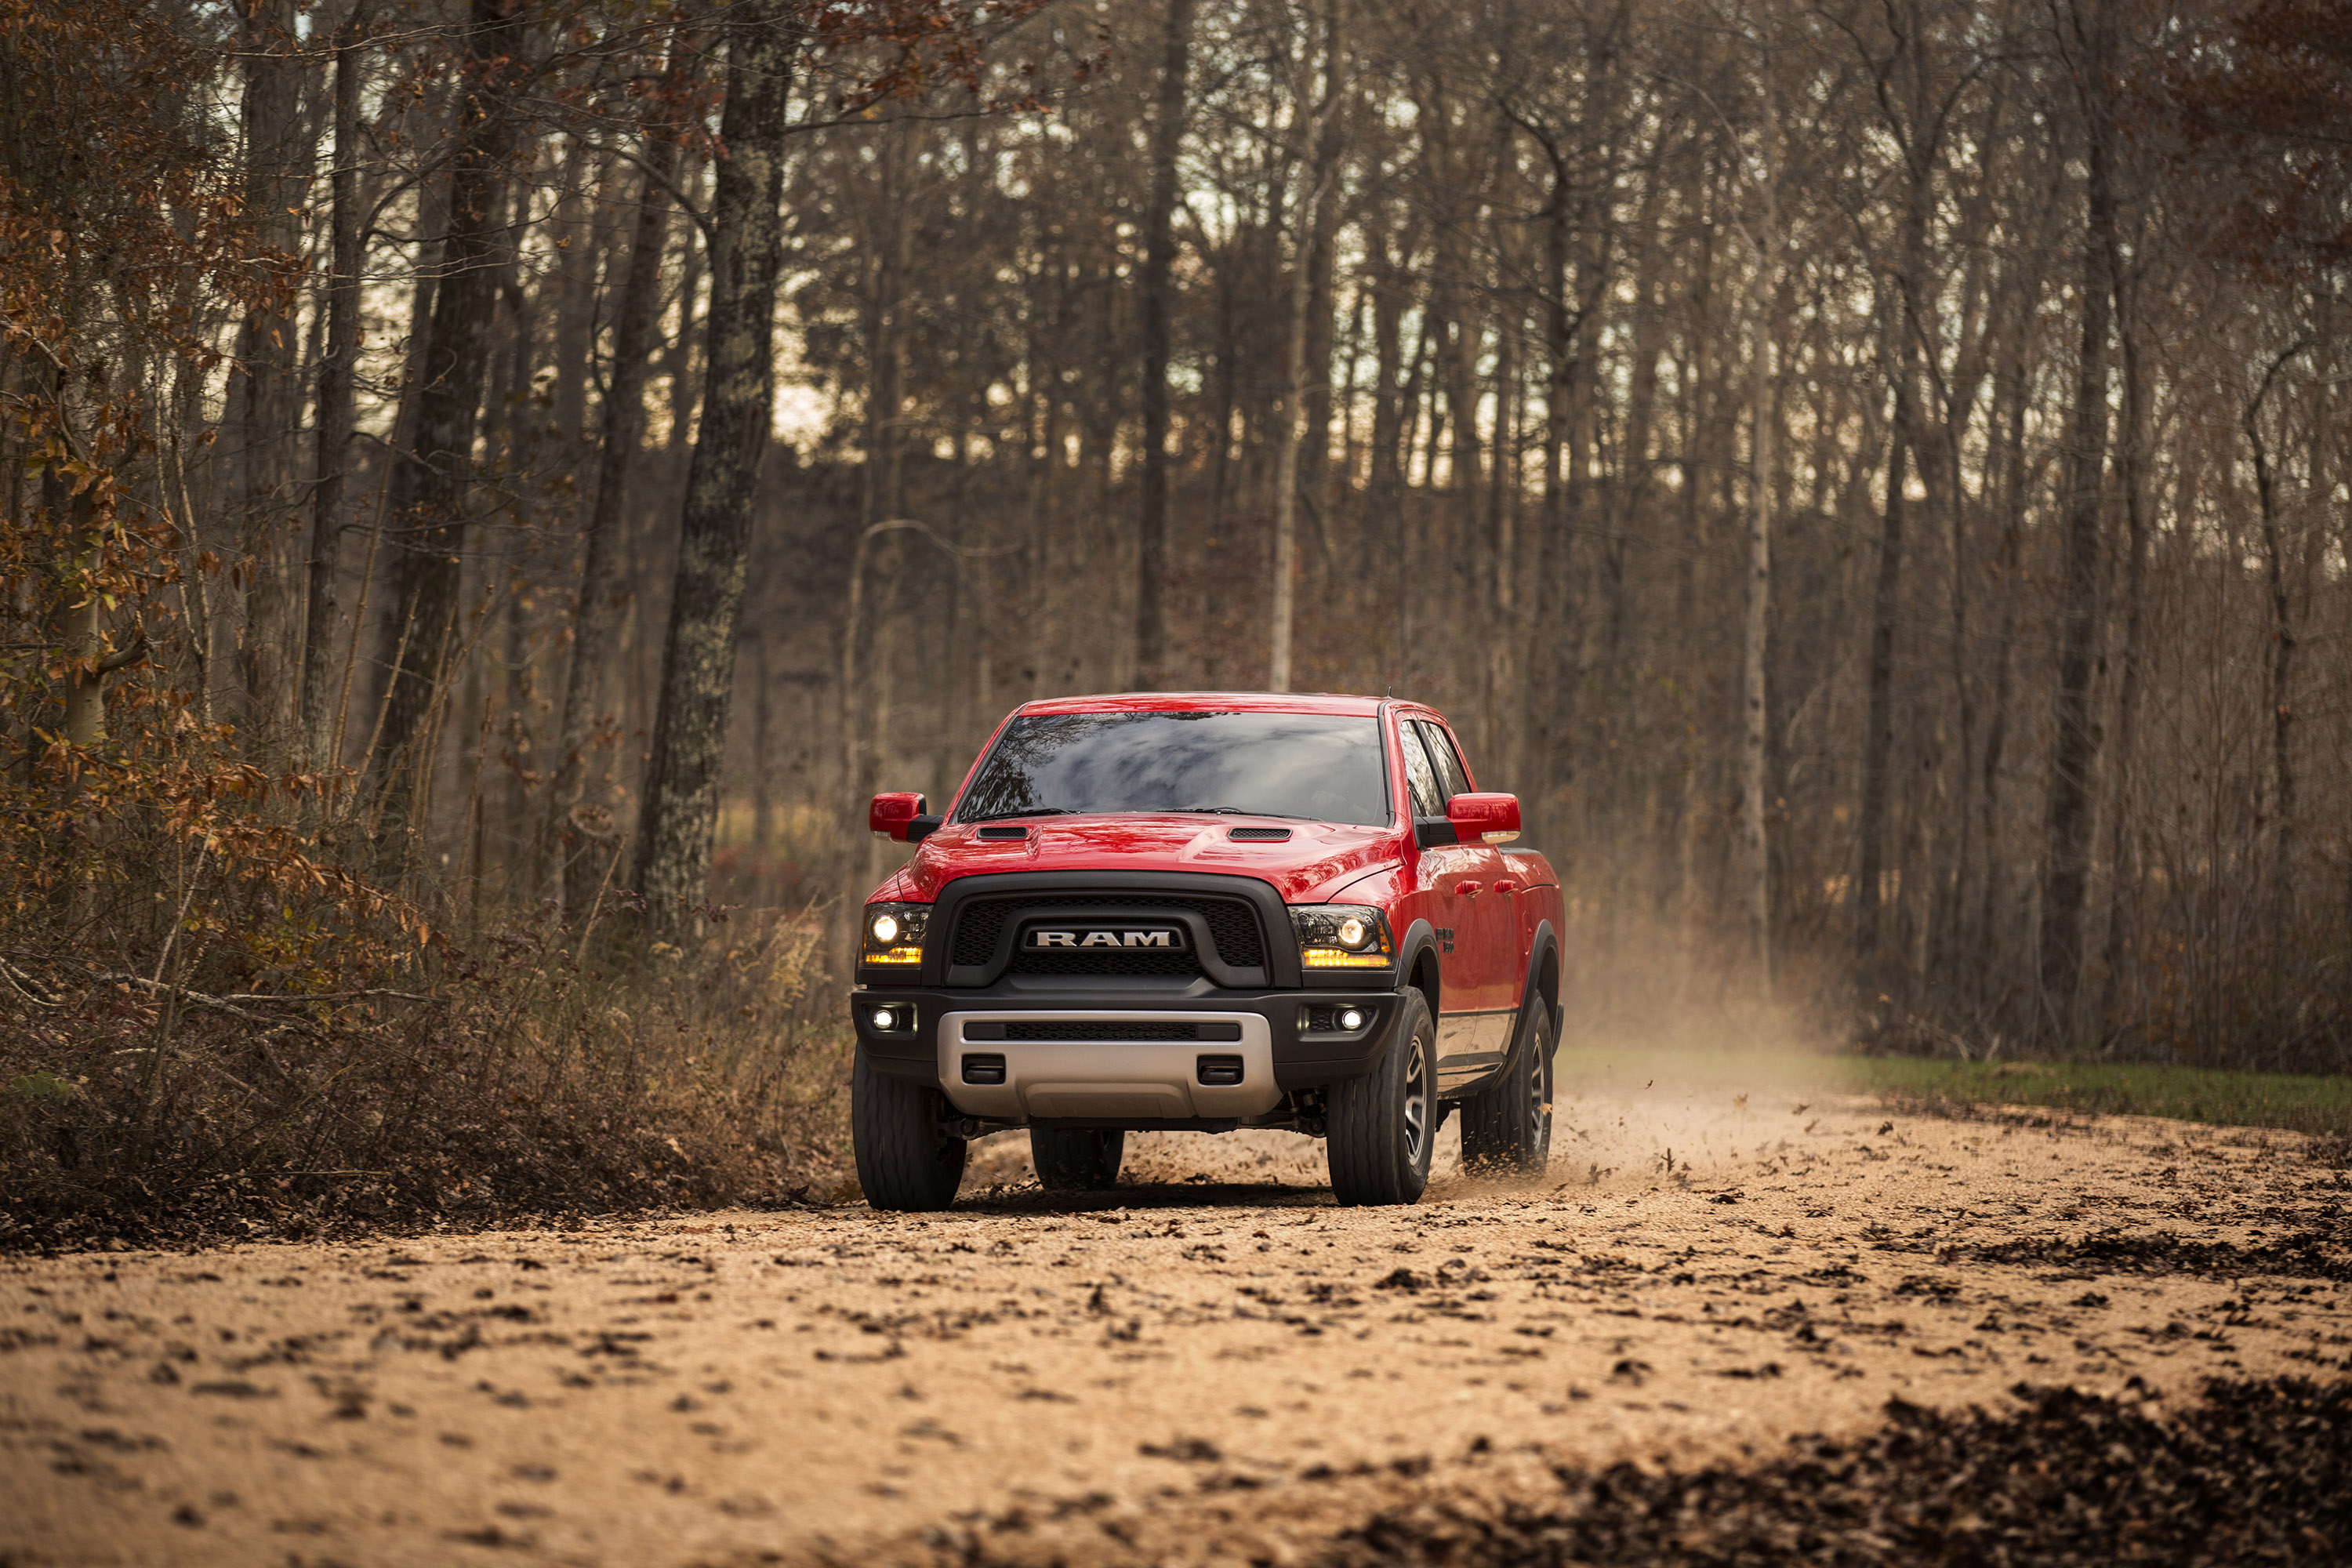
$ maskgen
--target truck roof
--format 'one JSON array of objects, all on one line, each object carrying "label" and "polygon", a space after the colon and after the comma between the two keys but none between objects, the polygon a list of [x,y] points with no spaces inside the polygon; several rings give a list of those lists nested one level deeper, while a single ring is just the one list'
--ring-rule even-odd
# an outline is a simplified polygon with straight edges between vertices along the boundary
[{"label": "truck roof", "polygon": [[1055,698],[1029,702],[1015,710],[1024,714],[1119,711],[1252,711],[1307,713],[1351,716],[1376,716],[1384,699],[1325,693],[1223,692],[1145,692]]}]

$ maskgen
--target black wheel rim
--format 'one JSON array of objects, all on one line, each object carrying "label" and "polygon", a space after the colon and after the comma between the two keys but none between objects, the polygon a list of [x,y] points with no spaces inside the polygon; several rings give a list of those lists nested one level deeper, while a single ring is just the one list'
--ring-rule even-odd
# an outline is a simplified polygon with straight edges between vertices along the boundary
[{"label": "black wheel rim", "polygon": [[1418,1167],[1424,1156],[1429,1134],[1429,1103],[1425,1043],[1417,1032],[1409,1038],[1405,1064],[1405,1077],[1402,1098],[1402,1119],[1407,1164]]},{"label": "black wheel rim", "polygon": [[1526,1087],[1529,1099],[1529,1126],[1539,1135],[1549,1110],[1548,1066],[1541,1030],[1532,1031],[1529,1045],[1530,1060]]}]

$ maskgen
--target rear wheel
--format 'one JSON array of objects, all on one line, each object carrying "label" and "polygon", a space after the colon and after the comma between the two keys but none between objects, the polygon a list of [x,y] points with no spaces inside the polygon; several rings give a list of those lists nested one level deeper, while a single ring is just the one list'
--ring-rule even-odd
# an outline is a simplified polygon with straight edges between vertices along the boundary
[{"label": "rear wheel", "polygon": [[1123,1156],[1124,1131],[1032,1125],[1030,1135],[1033,1163],[1041,1185],[1049,1192],[1096,1191],[1114,1186]]},{"label": "rear wheel", "polygon": [[1548,1164],[1551,1138],[1553,1071],[1556,1039],[1550,1009],[1538,994],[1526,1011],[1513,1052],[1497,1081],[1462,1106],[1462,1163],[1466,1173],[1494,1177],[1532,1179],[1541,1174]]},{"label": "rear wheel", "polygon": [[945,1209],[954,1201],[969,1150],[965,1141],[946,1131],[941,1123],[947,1105],[938,1090],[879,1072],[861,1047],[856,1053],[853,1071],[851,1116],[855,1157],[860,1184],[869,1205],[879,1210],[928,1212]]},{"label": "rear wheel", "polygon": [[1433,1029],[1426,1002],[1417,991],[1408,991],[1386,1053],[1370,1075],[1336,1081],[1328,1089],[1327,1152],[1334,1196],[1343,1205],[1412,1204],[1419,1198],[1427,1184],[1436,1122],[1432,1066]]}]

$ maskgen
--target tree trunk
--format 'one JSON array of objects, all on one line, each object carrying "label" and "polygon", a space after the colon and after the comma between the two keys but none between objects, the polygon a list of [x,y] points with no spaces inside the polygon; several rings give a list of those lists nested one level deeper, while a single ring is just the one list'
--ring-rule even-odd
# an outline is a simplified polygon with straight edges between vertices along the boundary
[{"label": "tree trunk", "polygon": [[708,369],[701,418],[688,476],[656,713],[639,826],[640,881],[655,938],[682,946],[696,934],[696,912],[706,898],[753,500],[773,413],[774,306],[782,250],[781,200],[793,45],[783,0],[747,0],[728,47],[727,92],[719,132],[726,148],[712,199],[712,283],[707,325]]},{"label": "tree trunk", "polygon": [[[106,607],[100,594],[88,593],[78,602],[60,605],[50,637],[63,651],[67,667],[62,733],[68,744],[86,752],[100,746],[108,738],[104,700],[105,677],[123,661],[109,652],[106,630]],[[46,509],[52,517],[63,512],[70,521],[67,537],[92,561],[100,553],[102,524],[92,487],[83,487],[68,498],[58,472],[51,468],[44,482]],[[60,563],[68,573],[84,563],[69,556]],[[56,401],[61,422],[67,416],[65,395]],[[79,880],[86,894],[89,886],[86,876]]]},{"label": "tree trunk", "polygon": [[[667,381],[666,404],[670,416],[666,445],[677,466],[667,471],[675,477],[678,467],[688,465],[688,447],[696,431],[702,382],[694,374],[700,339],[695,304],[701,292],[703,269],[708,260],[708,246],[689,242],[683,250],[678,288],[678,331],[662,353],[653,375]],[[699,195],[694,184],[683,186],[689,200]]]},{"label": "tree trunk", "polygon": [[1875,996],[1880,987],[1881,908],[1893,746],[1894,674],[1907,507],[1908,461],[1925,429],[1916,403],[1920,353],[1927,328],[1919,317],[1937,146],[1924,91],[1925,65],[1916,7],[1889,8],[1888,15],[1909,24],[1897,38],[1909,75],[1908,136],[1895,127],[1905,152],[1905,205],[1892,313],[1894,413],[1873,605],[1858,831],[1860,841],[1855,891],[1854,943],[1862,993]]},{"label": "tree trunk", "polygon": [[[1317,592],[1317,603],[1328,607],[1337,563],[1330,453],[1334,395],[1331,373],[1336,347],[1336,224],[1328,218],[1317,226],[1316,240],[1308,255],[1309,293],[1306,319],[1305,356],[1309,371],[1303,390],[1304,426],[1297,467],[1297,493],[1311,544],[1305,581]],[[1326,120],[1323,133],[1336,172],[1342,118],[1336,111]]]},{"label": "tree trunk", "polygon": [[1178,160],[1184,126],[1192,25],[1196,0],[1168,0],[1150,152],[1150,187],[1144,224],[1144,259],[1138,302],[1143,362],[1140,391],[1141,449],[1136,620],[1137,685],[1149,690],[1163,684],[1167,652],[1167,560],[1171,535],[1170,467],[1171,395],[1168,379],[1171,351],[1172,272],[1176,253],[1173,216],[1179,195]]},{"label": "tree trunk", "polygon": [[773,835],[775,792],[772,765],[772,696],[775,675],[772,666],[772,638],[757,633],[750,638],[754,650],[752,720],[751,743],[753,793],[749,865],[753,878],[764,878]]},{"label": "tree trunk", "polygon": [[2112,292],[2107,257],[2116,222],[2112,165],[2114,126],[2108,75],[2116,40],[2111,0],[2088,0],[2073,7],[2073,28],[2083,49],[2081,71],[2088,156],[2085,228],[2082,251],[2083,314],[2074,395],[2066,453],[2063,618],[2053,774],[2048,799],[2039,962],[2043,1024],[2063,1039],[2074,1035],[2082,975],[2082,927],[2093,837],[2093,775],[2102,739],[2094,689],[2103,629],[2100,583],[2103,483],[2108,432],[2107,362]]},{"label": "tree trunk", "polygon": [[1403,403],[1404,352],[1402,325],[1411,299],[1405,265],[1390,258],[1386,236],[1367,236],[1366,244],[1372,250],[1371,311],[1376,372],[1370,434],[1369,437],[1368,488],[1376,509],[1394,505],[1402,489],[1407,461],[1402,447],[1406,436]]},{"label": "tree trunk", "polygon": [[1745,608],[1742,632],[1741,702],[1744,720],[1740,752],[1742,858],[1751,952],[1761,986],[1769,995],[1774,984],[1769,847],[1767,829],[1768,745],[1767,660],[1771,588],[1772,471],[1772,336],[1764,310],[1772,295],[1779,250],[1774,127],[1768,115],[1765,131],[1764,212],[1759,221],[1753,260],[1756,270],[1749,305],[1751,436]]},{"label": "tree trunk", "polygon": [[2125,973],[2137,916],[2137,878],[2127,873],[2130,863],[2130,821],[2140,691],[2148,531],[2145,489],[2146,449],[2146,395],[2133,296],[2119,245],[2109,249],[2109,271],[2117,306],[2116,333],[2124,373],[2124,424],[2118,446],[2126,507],[2127,552],[2124,592],[2124,618],[2108,824],[2110,889],[2103,968],[2102,1028],[2111,1042],[2119,1031]]},{"label": "tree trunk", "polygon": [[[243,415],[236,437],[247,574],[247,622],[238,659],[246,686],[245,724],[268,758],[287,753],[299,668],[296,578],[286,528],[294,512],[301,405],[296,313],[251,312],[241,330],[231,388]],[[304,205],[299,94],[302,64],[294,0],[257,0],[247,8],[242,45],[247,79],[243,111],[246,173],[244,197],[257,245],[290,254],[299,252],[300,234],[293,210]]]},{"label": "tree trunk", "polygon": [[604,197],[616,162],[608,154],[591,155],[576,146],[565,162],[565,189],[547,226],[571,242],[557,256],[553,276],[541,285],[542,295],[552,294],[552,394],[551,412],[559,461],[575,461],[586,431],[587,395],[593,356],[599,249],[612,242],[611,224],[604,215]]},{"label": "tree trunk", "polygon": [[903,121],[889,128],[879,162],[881,184],[878,219],[885,232],[870,247],[870,279],[866,345],[869,374],[865,417],[865,453],[861,469],[861,524],[866,525],[896,516],[900,510],[901,477],[906,443],[904,415],[907,339],[905,302],[913,268],[912,245],[917,222],[911,208],[911,191],[925,130],[919,122]]},{"label": "tree trunk", "polygon": [[[1882,518],[1872,616],[1858,836],[1854,940],[1858,966],[1857,982],[1868,993],[1879,984],[1875,970],[1881,938],[1881,905],[1893,734],[1892,712],[1895,623],[1900,607],[1899,586],[1908,471],[1909,398],[1898,384],[1895,417],[1890,433],[1885,500]],[[1898,356],[1898,376],[1907,381],[1912,370],[1907,351]]]},{"label": "tree trunk", "polygon": [[576,821],[584,796],[593,732],[603,712],[605,672],[626,595],[625,528],[629,476],[645,437],[645,395],[660,304],[669,195],[680,163],[676,148],[667,143],[654,154],[656,169],[642,178],[628,266],[616,311],[611,380],[602,407],[596,484],[586,528],[585,551],[555,754],[555,768],[540,842],[549,891],[564,915],[583,911],[604,879],[603,857],[583,853],[585,843],[612,840],[608,824]]},{"label": "tree trunk", "polygon": [[441,694],[436,666],[456,626],[461,583],[460,549],[501,267],[504,168],[517,129],[504,99],[520,68],[514,55],[522,39],[522,17],[494,0],[473,0],[464,64],[473,87],[460,94],[444,237],[416,395],[413,447],[395,455],[388,500],[392,529],[399,545],[389,575],[387,614],[381,624],[379,662],[391,684],[373,765],[381,783],[383,828],[394,837],[413,831],[428,791],[426,760],[417,756]]},{"label": "tree trunk", "polygon": [[[1539,640],[1550,656],[1542,672],[1549,679],[1549,701],[1529,705],[1544,730],[1536,752],[1556,796],[1570,776],[1576,643],[1570,602],[1575,587],[1575,531],[1581,490],[1576,463],[1584,457],[1577,432],[1586,375],[1584,317],[1573,290],[1570,173],[1564,151],[1549,139],[1542,142],[1550,172],[1549,197],[1544,209],[1544,258],[1545,433],[1542,548],[1546,568],[1536,579],[1546,601],[1537,609],[1548,634]],[[1548,837],[1566,826],[1547,816],[1542,826]],[[1548,799],[1538,809],[1548,813]]]},{"label": "tree trunk", "polygon": [[2010,922],[2001,906],[2004,870],[2000,788],[2016,667],[2014,649],[2021,613],[2026,506],[2025,426],[2032,403],[2031,335],[2026,330],[2042,294],[2038,284],[2028,284],[2017,302],[2017,322],[1994,400],[1996,412],[2005,407],[2007,418],[1999,424],[1999,450],[1988,462],[1997,463],[2003,507],[2003,525],[1996,576],[2001,609],[1992,648],[1995,667],[1980,771],[1980,837],[1985,865],[1980,908],[1976,917],[1975,969],[1990,978],[1999,966]]},{"label": "tree trunk", "polygon": [[[1518,630],[1517,624],[1517,417],[1519,368],[1516,353],[1521,330],[1515,300],[1507,295],[1497,302],[1494,384],[1495,416],[1494,470],[1486,499],[1486,517],[1475,545],[1489,564],[1479,585],[1482,617],[1488,628],[1485,642],[1477,735],[1479,752],[1498,777],[1514,774],[1519,726],[1506,718],[1517,668]],[[1506,235],[1494,236],[1499,253],[1507,243]]]},{"label": "tree trunk", "polygon": [[341,761],[332,754],[337,685],[332,643],[339,618],[335,593],[350,444],[354,424],[354,378],[362,331],[360,312],[364,257],[358,132],[362,45],[369,21],[367,0],[359,0],[339,31],[333,60],[332,114],[335,161],[330,175],[331,210],[329,271],[325,291],[327,346],[320,367],[316,397],[316,479],[313,494],[299,712],[309,767],[324,771]]},{"label": "tree trunk", "polygon": [[2271,721],[2273,831],[2271,905],[2277,936],[2284,937],[2294,927],[2293,859],[2297,816],[2295,778],[2292,755],[2292,678],[2296,642],[2285,575],[2274,472],[2261,426],[2262,410],[2284,364],[2309,347],[2312,340],[2305,336],[2275,356],[2242,419],[2252,452],[2270,619],[2268,690]]},{"label": "tree trunk", "polygon": [[1306,432],[1305,404],[1311,368],[1307,355],[1312,251],[1324,228],[1328,197],[1337,175],[1337,145],[1328,132],[1342,90],[1345,0],[1327,0],[1324,21],[1326,57],[1323,87],[1307,135],[1312,171],[1299,189],[1286,337],[1283,422],[1279,436],[1275,489],[1275,544],[1271,652],[1268,689],[1279,692],[1291,689],[1296,607],[1297,523],[1299,453]]}]

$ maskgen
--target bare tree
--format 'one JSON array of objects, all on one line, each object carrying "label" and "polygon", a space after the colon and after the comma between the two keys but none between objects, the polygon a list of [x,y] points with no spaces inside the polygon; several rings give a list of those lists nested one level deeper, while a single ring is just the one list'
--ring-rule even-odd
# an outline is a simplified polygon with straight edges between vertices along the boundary
[{"label": "bare tree", "polygon": [[2082,926],[2093,831],[2093,773],[2101,741],[2094,689],[2102,627],[2100,580],[2103,495],[2108,430],[2107,364],[2113,300],[2109,251],[2114,233],[2112,71],[2116,39],[2112,0],[2074,0],[2065,16],[2074,49],[2088,166],[2080,276],[2083,304],[2074,397],[2065,451],[2063,626],[2057,698],[2057,733],[2046,815],[2046,865],[2042,879],[2039,974],[2045,1024],[2063,1038],[2074,1033],[2082,973]]},{"label": "bare tree", "polygon": [[1167,0],[1150,148],[1150,182],[1144,220],[1144,256],[1138,300],[1142,343],[1140,510],[1138,561],[1136,654],[1139,685],[1158,685],[1167,655],[1167,584],[1171,521],[1170,468],[1171,390],[1169,385],[1172,275],[1177,250],[1174,218],[1179,197],[1179,162],[1184,129],[1194,0]]},{"label": "bare tree", "polygon": [[681,516],[677,562],[637,839],[638,878],[657,937],[679,944],[693,932],[707,890],[753,500],[773,416],[776,288],[782,259],[783,220],[780,206],[793,68],[799,48],[795,10],[782,0],[751,0],[734,17],[728,40],[727,96],[719,132],[727,155],[718,167],[710,216],[712,288],[707,321],[708,363],[702,408]]},{"label": "bare tree", "polygon": [[506,243],[507,160],[521,130],[505,100],[521,68],[522,16],[492,0],[472,0],[459,61],[464,90],[457,95],[445,213],[417,387],[412,443],[394,457],[387,504],[395,544],[377,657],[389,688],[370,758],[399,854],[415,855],[415,816],[428,805],[429,727],[446,689],[452,641],[457,633],[467,500],[474,480],[474,447],[485,387],[501,259]]},{"label": "bare tree", "polygon": [[[1305,169],[1294,205],[1295,232],[1285,345],[1284,392],[1274,484],[1274,571],[1269,689],[1286,691],[1291,687],[1297,589],[1297,526],[1299,454],[1306,434],[1308,378],[1324,373],[1307,364],[1308,307],[1311,296],[1311,255],[1319,241],[1338,167],[1338,146],[1330,132],[1346,77],[1345,0],[1325,0],[1322,17],[1322,84],[1315,107],[1304,124],[1300,151]],[[1312,44],[1301,54],[1300,77],[1306,77]]]},{"label": "bare tree", "polygon": [[604,710],[626,570],[623,528],[630,473],[645,439],[645,393],[659,306],[670,198],[682,162],[673,142],[655,151],[636,193],[636,214],[626,270],[616,309],[611,378],[603,400],[596,481],[584,533],[585,546],[556,743],[555,764],[539,840],[549,861],[546,886],[563,911],[576,915],[586,909],[605,869],[600,858],[582,852],[584,842],[614,839],[610,825],[580,820],[594,728]]},{"label": "bare tree", "polygon": [[338,661],[336,587],[356,396],[355,378],[362,344],[361,300],[365,262],[359,132],[361,79],[367,68],[363,47],[370,13],[369,0],[356,0],[336,34],[332,57],[331,114],[334,163],[330,173],[331,235],[324,310],[327,342],[318,373],[315,417],[316,445],[299,707],[300,729],[309,764],[321,770],[341,762],[331,754],[334,736]]}]

